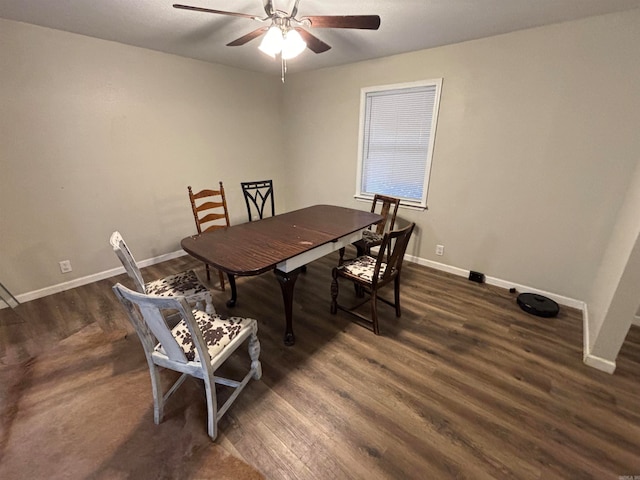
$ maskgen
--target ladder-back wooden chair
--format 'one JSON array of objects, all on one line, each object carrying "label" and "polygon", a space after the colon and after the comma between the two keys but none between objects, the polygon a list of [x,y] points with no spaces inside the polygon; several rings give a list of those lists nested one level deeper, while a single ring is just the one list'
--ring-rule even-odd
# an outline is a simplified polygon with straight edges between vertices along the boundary
[{"label": "ladder-back wooden chair", "polygon": [[[258,380],[262,376],[261,364],[259,360],[260,346],[257,335],[257,322],[253,319],[234,317],[226,319],[197,310],[192,310],[184,297],[162,297],[137,293],[117,283],[113,288],[115,295],[125,308],[129,318],[137,333],[142,344],[150,371],[154,405],[154,421],[157,425],[162,421],[165,403],[184,381],[189,376],[204,380],[208,417],[208,435],[215,441],[218,422],[248,383],[251,378]],[[240,381],[215,376],[216,370],[247,340],[250,360],[250,369]],[[183,373],[165,393],[162,385],[159,367]],[[235,389],[221,407],[217,406],[216,383]],[[180,320],[175,327],[170,328],[166,321],[168,311],[179,314]]]},{"label": "ladder-back wooden chair", "polygon": [[[273,185],[272,180],[262,180],[264,181],[241,182],[242,189],[247,208],[248,218],[250,222],[254,220],[263,219],[265,215],[265,207],[270,206],[270,216],[275,216],[275,211]],[[269,214],[268,208],[266,214]]]},{"label": "ladder-back wooden chair", "polygon": [[[364,255],[346,261],[332,270],[331,299],[331,313],[336,314],[338,308],[356,317],[361,325],[370,326],[375,334],[379,335],[377,304],[378,300],[395,307],[397,317],[401,317],[400,298],[400,278],[404,254],[416,223],[412,223],[408,226],[400,230],[384,233],[377,256]],[[339,292],[338,278],[347,279],[356,285],[356,291],[361,291],[365,294],[365,298],[353,306],[348,308],[338,304],[337,300]],[[394,282],[394,298],[393,302],[378,296],[378,290],[391,282]],[[370,302],[371,319],[355,311],[366,302]]]},{"label": "ladder-back wooden chair", "polygon": [[167,297],[184,296],[189,303],[196,304],[201,310],[203,302],[207,313],[216,314],[213,303],[211,293],[206,285],[201,282],[193,270],[186,271],[149,282],[145,282],[141,272],[130,250],[119,232],[115,230],[110,237],[110,244],[123,265],[128,275],[133,281],[137,292]]},{"label": "ladder-back wooden chair", "polygon": [[[230,226],[229,217],[223,183],[219,182],[219,190],[204,189],[194,194],[191,186],[188,186],[188,191],[194,217],[198,233],[200,233]],[[224,275],[222,271],[218,271],[221,290],[225,289]],[[205,264],[207,279],[210,282],[210,266]]]}]

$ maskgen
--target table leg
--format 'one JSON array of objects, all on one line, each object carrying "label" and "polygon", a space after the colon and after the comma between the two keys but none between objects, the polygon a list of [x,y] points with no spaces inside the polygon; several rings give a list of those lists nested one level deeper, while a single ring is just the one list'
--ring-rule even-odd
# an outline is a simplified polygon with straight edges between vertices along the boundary
[{"label": "table leg", "polygon": [[293,296],[294,288],[297,277],[302,268],[298,268],[290,272],[284,272],[277,269],[274,270],[276,277],[280,284],[282,292],[285,309],[286,324],[284,340],[285,346],[291,346],[295,344],[295,338],[292,326],[292,319],[293,315],[292,311],[293,301]]},{"label": "table leg", "polygon": [[344,262],[345,247],[343,247],[339,249],[339,262],[338,264],[339,266],[343,264]]},{"label": "table leg", "polygon": [[235,276],[229,273],[228,275],[228,279],[231,291],[231,298],[226,302],[227,307],[233,307],[236,305],[237,299],[237,291],[236,287]]}]

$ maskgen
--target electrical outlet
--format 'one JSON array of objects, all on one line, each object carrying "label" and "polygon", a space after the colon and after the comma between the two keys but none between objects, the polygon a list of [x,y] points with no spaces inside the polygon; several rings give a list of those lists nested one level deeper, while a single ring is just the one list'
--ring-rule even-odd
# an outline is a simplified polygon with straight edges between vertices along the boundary
[{"label": "electrical outlet", "polygon": [[72,271],[72,268],[70,260],[64,260],[59,262],[61,273],[68,273]]},{"label": "electrical outlet", "polygon": [[436,245],[436,255],[442,256],[444,253],[444,246],[442,245]]}]

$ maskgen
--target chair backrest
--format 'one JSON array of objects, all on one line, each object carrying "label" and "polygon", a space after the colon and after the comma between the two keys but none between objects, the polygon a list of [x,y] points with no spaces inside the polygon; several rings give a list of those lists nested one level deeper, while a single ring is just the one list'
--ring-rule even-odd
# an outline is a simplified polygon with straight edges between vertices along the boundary
[{"label": "chair backrest", "polygon": [[110,241],[114,251],[120,260],[129,276],[133,281],[137,290],[141,293],[146,293],[144,280],[140,270],[132,254],[121,235],[118,231],[114,231],[111,236]]},{"label": "chair backrest", "polygon": [[139,337],[144,349],[148,361],[153,362],[152,358],[157,342],[161,345],[163,353],[167,358],[163,359],[162,366],[169,368],[176,367],[180,371],[185,371],[193,375],[200,376],[197,370],[206,370],[210,365],[210,361],[200,362],[201,366],[194,365],[190,368],[186,368],[190,361],[174,336],[167,322],[173,316],[162,314],[166,311],[177,312],[188,328],[199,359],[209,359],[208,349],[189,305],[183,297],[161,297],[134,292],[119,283],[112,287],[116,296],[125,308],[130,321]]},{"label": "chair backrest", "polygon": [[191,186],[188,186],[188,191],[194,217],[198,233],[226,227],[230,225],[229,217],[223,183],[219,182],[219,190],[204,189],[194,194]]},{"label": "chair backrest", "polygon": [[264,181],[241,182],[241,184],[247,208],[249,222],[255,219],[263,219],[265,211],[265,206],[269,203],[271,207],[271,216],[275,216],[274,196],[272,180],[262,180]]},{"label": "chair backrest", "polygon": [[380,205],[380,210],[378,213],[383,216],[383,219],[375,225],[376,231],[377,234],[381,235],[394,229],[398,208],[400,204],[400,199],[398,198],[379,194],[375,194],[372,204],[371,212],[375,214],[379,203]]},{"label": "chair backrest", "polygon": [[412,223],[405,228],[385,233],[379,251],[373,277],[374,285],[378,279],[382,262],[386,262],[386,268],[379,280],[383,281],[387,279],[391,276],[400,273],[405,253],[412,233],[415,227],[415,223]]}]

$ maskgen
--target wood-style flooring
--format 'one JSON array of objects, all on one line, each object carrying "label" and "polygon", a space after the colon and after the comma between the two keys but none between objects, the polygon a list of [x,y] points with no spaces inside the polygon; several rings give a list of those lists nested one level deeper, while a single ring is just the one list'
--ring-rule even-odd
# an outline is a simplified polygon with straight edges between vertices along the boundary
[{"label": "wood-style flooring", "polygon": [[[406,262],[402,282],[402,318],[396,318],[392,308],[380,302],[380,337],[353,323],[347,313],[329,314],[331,269],[338,259],[333,254],[308,265],[308,271],[298,277],[294,299],[294,330],[297,342],[292,348],[283,346],[283,307],[279,286],[273,274],[238,279],[238,304],[233,310],[224,306],[229,293],[218,290],[216,274],[212,275],[214,299],[219,313],[252,317],[258,319],[263,378],[250,383],[220,423],[219,444],[263,473],[267,479],[579,479],[613,479],[640,474],[640,327],[632,327],[617,360],[617,370],[612,376],[582,364],[582,313],[562,306],[559,317],[547,320],[524,313],[516,304],[514,293]],[[130,284],[123,275],[20,305],[16,312],[0,309],[0,357],[4,363],[17,361],[62,339],[90,323],[97,322],[103,329],[133,332],[109,288],[117,281]],[[205,273],[202,264],[186,256],[142,270],[148,280],[189,268]],[[340,301],[354,300],[352,286],[341,282]],[[246,360],[232,357],[229,369]]]}]

